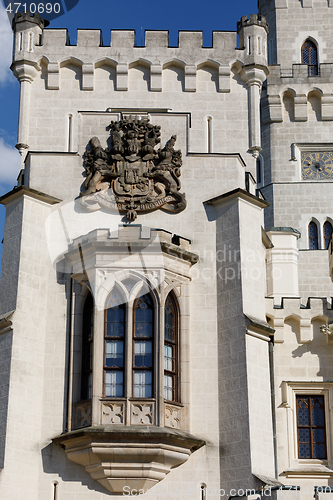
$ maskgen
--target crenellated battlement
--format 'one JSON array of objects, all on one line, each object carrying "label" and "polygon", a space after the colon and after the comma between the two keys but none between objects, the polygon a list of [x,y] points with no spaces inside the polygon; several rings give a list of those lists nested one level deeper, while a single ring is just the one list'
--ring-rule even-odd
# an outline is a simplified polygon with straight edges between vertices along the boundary
[{"label": "crenellated battlement", "polygon": [[12,22],[13,26],[20,23],[25,22],[38,25],[42,29],[50,24],[49,21],[45,20],[40,17],[38,13],[31,14],[28,10],[24,12],[17,12],[14,17]]},{"label": "crenellated battlement", "polygon": [[[293,327],[293,331],[297,334],[297,339],[300,344],[304,343],[308,343],[312,341],[314,337],[314,332],[318,326],[324,326],[333,322],[333,312],[332,301],[322,297],[309,297],[306,304],[302,304],[301,299],[297,297],[294,298],[286,297],[281,300],[281,305],[274,305],[274,298],[266,298],[266,313],[270,325],[275,329],[274,340],[277,344],[285,341],[285,329],[292,321]],[[327,336],[326,341],[330,341]],[[324,335],[322,340],[325,342]]]},{"label": "crenellated battlement", "polygon": [[265,17],[263,16],[259,16],[256,14],[251,14],[249,19],[247,16],[242,16],[241,20],[237,22],[237,30],[238,32],[243,28],[256,25],[264,28],[268,34],[268,23]]}]

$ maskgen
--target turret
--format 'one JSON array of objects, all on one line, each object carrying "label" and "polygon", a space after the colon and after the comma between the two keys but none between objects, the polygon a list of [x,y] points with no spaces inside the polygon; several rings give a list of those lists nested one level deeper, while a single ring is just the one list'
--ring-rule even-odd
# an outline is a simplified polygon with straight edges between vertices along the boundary
[{"label": "turret", "polygon": [[237,31],[239,35],[239,47],[245,49],[244,60],[244,65],[256,65],[267,66],[267,44],[268,24],[264,16],[258,16],[255,14],[251,14],[249,19],[244,15],[237,24]]},{"label": "turret", "polygon": [[41,44],[42,40],[43,28],[50,23],[42,19],[38,14],[30,15],[30,12],[16,13],[13,20],[14,42],[14,48],[13,61],[11,68],[14,74],[19,81],[21,86],[20,91],[20,106],[19,117],[18,142],[16,146],[22,157],[22,162],[24,158],[23,152],[28,149],[29,106],[30,98],[30,84],[40,71],[40,68],[34,52],[34,47]]},{"label": "turret", "polygon": [[266,78],[268,73],[267,62],[267,41],[268,25],[265,18],[252,14],[249,19],[244,15],[237,25],[237,29],[239,36],[239,44],[241,49],[243,49],[243,65],[239,72],[243,80],[247,84],[249,95],[249,150],[256,159],[259,155],[261,148],[260,109],[260,93],[262,85]]}]

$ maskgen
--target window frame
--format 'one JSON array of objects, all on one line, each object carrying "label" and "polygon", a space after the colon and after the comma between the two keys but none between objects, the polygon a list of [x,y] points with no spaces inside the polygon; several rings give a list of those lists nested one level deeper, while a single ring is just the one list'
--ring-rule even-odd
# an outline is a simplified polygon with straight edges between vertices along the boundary
[{"label": "window frame", "polygon": [[[107,323],[108,325],[107,316],[107,312],[111,307],[106,308],[104,311],[104,322],[103,349],[103,389],[102,396],[105,398],[124,398],[126,391],[126,343],[127,339],[126,330],[127,323],[128,307],[124,301],[124,333],[123,337],[107,337]],[[106,367],[106,350],[107,340],[123,340],[123,367]],[[106,396],[106,374],[111,371],[122,371],[123,375],[123,385],[122,396]],[[111,297],[113,292],[118,289],[114,288],[112,291],[110,297]]]},{"label": "window frame", "polygon": [[[155,347],[158,342],[156,330],[156,323],[155,323],[157,311],[156,310],[156,305],[153,299],[152,295],[149,291],[144,294],[136,297],[133,303],[132,312],[132,330],[131,334],[132,340],[131,371],[132,377],[130,394],[132,398],[145,400],[146,399],[156,399],[156,382],[155,378],[156,372],[156,368],[158,365],[158,361],[154,358],[156,358]],[[137,307],[138,303],[142,297],[147,296],[145,295],[149,295],[152,306],[152,337],[135,337],[135,314]],[[135,365],[135,341],[140,339],[145,340],[151,340],[152,344],[152,367],[136,368]],[[134,371],[151,371],[152,377],[152,396],[146,397],[134,396]],[[127,340],[130,342],[130,339]]]},{"label": "window frame", "polygon": [[[302,394],[296,394],[296,408],[297,430],[298,452],[298,459],[300,460],[307,459],[305,460],[314,459],[327,460],[327,439],[325,407],[325,396],[317,394],[306,395]],[[324,430],[324,439],[325,457],[314,457],[314,438],[313,436],[314,430],[319,428]],[[312,407],[312,399],[316,398],[321,398],[323,402],[323,426],[317,426],[313,424]],[[310,457],[300,457],[300,447],[302,443],[300,441],[300,431],[303,429],[308,429],[310,438],[309,445],[310,443]],[[309,425],[300,425],[298,419],[299,421],[299,409],[298,398],[308,399],[308,407]]]},{"label": "window frame", "polygon": [[[301,47],[301,58],[302,64],[306,64],[308,67],[308,76],[319,76],[319,66],[318,53],[319,55],[318,47],[316,42],[310,38],[307,38],[303,43]],[[303,53],[306,48],[306,43],[310,43],[311,45],[307,51],[308,53],[308,57],[309,63],[305,62],[303,57]],[[311,64],[311,53],[314,49],[316,56],[316,64]]]},{"label": "window frame", "polygon": [[[326,250],[328,249],[330,241],[331,241],[333,234],[333,226],[330,220],[326,220],[323,225],[323,231],[324,249]],[[328,238],[325,234],[325,227],[328,225],[330,225],[331,231],[331,236]]]},{"label": "window frame", "polygon": [[[320,240],[319,227],[317,223],[313,220],[311,220],[308,225],[308,234],[309,246],[309,250],[319,250],[320,248]],[[312,237],[310,234],[310,230],[311,226],[316,228],[316,236]],[[316,248],[312,248],[311,244],[312,240],[315,241],[316,241]]]},{"label": "window frame", "polygon": [[[333,382],[291,382],[283,381],[281,385],[282,393],[282,403],[279,408],[284,408],[286,412],[286,417],[287,421],[283,431],[287,433],[289,468],[283,472],[287,475],[295,473],[301,475],[303,474],[308,477],[307,471],[312,468],[320,473],[320,469],[327,472],[327,467],[333,458],[332,445],[333,428],[332,423],[331,411],[333,403]],[[299,458],[298,451],[298,437],[297,414],[297,401],[296,396],[303,396],[316,396],[320,395],[324,396],[325,431],[326,441],[326,459],[304,458]]]},{"label": "window frame", "polygon": [[[165,357],[165,353],[163,348],[163,396],[165,402],[179,404],[181,395],[180,392],[180,372],[179,368],[180,362],[180,340],[179,317],[179,310],[177,302],[174,295],[173,291],[170,291],[166,296],[164,304],[164,322],[163,343],[164,349],[166,344],[174,346],[175,350],[175,369],[172,371],[166,370],[164,365]],[[165,332],[165,309],[169,297],[175,312],[175,342],[167,341],[166,343]],[[170,400],[165,398],[164,387],[164,377],[166,373],[171,375],[175,379],[174,392],[174,399]]]}]

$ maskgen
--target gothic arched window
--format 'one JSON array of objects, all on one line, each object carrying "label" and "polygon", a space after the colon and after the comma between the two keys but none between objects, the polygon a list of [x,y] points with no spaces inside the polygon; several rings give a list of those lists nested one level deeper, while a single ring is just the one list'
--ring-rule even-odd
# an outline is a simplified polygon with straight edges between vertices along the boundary
[{"label": "gothic arched window", "polygon": [[332,237],[332,224],[328,221],[327,220],[324,224],[323,228],[324,236],[324,241],[325,245],[324,248],[327,249],[328,249],[329,244]]},{"label": "gothic arched window", "polygon": [[82,353],[81,376],[81,400],[91,399],[92,395],[92,373],[93,351],[93,321],[94,305],[92,295],[89,293],[85,301],[83,312],[82,344]]},{"label": "gothic arched window", "polygon": [[154,323],[153,304],[151,296],[147,293],[136,300],[134,307],[134,324],[133,347],[133,397],[145,398],[149,398],[153,397],[153,366],[154,350]]},{"label": "gothic arched window", "polygon": [[165,315],[164,338],[164,399],[171,401],[178,401],[179,398],[178,393],[178,321],[178,315],[175,302],[171,294],[169,294],[165,304]]},{"label": "gothic arched window", "polygon": [[318,74],[318,61],[317,48],[314,42],[309,39],[304,42],[304,43],[301,50],[302,54],[302,63],[308,65],[308,76],[317,76]]},{"label": "gothic arched window", "polygon": [[312,250],[316,250],[319,248],[318,245],[318,231],[317,224],[313,221],[311,221],[309,225],[309,249]]},{"label": "gothic arched window", "polygon": [[105,334],[105,347],[104,370],[104,396],[109,397],[123,397],[124,393],[124,344],[126,307],[117,291],[114,291],[109,302],[109,306],[106,311]]}]

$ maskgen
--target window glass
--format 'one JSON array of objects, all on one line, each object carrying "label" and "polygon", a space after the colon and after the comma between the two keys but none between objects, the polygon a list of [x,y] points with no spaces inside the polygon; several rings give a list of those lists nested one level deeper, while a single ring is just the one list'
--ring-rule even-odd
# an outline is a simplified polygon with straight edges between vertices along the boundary
[{"label": "window glass", "polygon": [[310,40],[308,40],[303,44],[302,49],[302,63],[308,65],[308,75],[310,76],[314,76],[318,75],[319,71],[318,70],[318,65],[317,48],[315,44],[315,43]]},{"label": "window glass", "polygon": [[309,225],[309,249],[314,250],[318,249],[318,230],[317,226],[315,222],[311,221]]},{"label": "window glass", "polygon": [[325,419],[324,396],[300,396],[296,396],[297,404],[297,416],[298,438],[298,450],[300,459],[326,459],[326,442]]},{"label": "window glass", "polygon": [[324,233],[325,249],[328,249],[330,241],[332,237],[332,226],[330,222],[328,221],[327,220],[324,224]]},{"label": "window glass", "polygon": [[164,338],[164,398],[170,401],[178,401],[178,323],[178,317],[175,302],[171,294],[169,294],[165,304],[165,315]]}]

